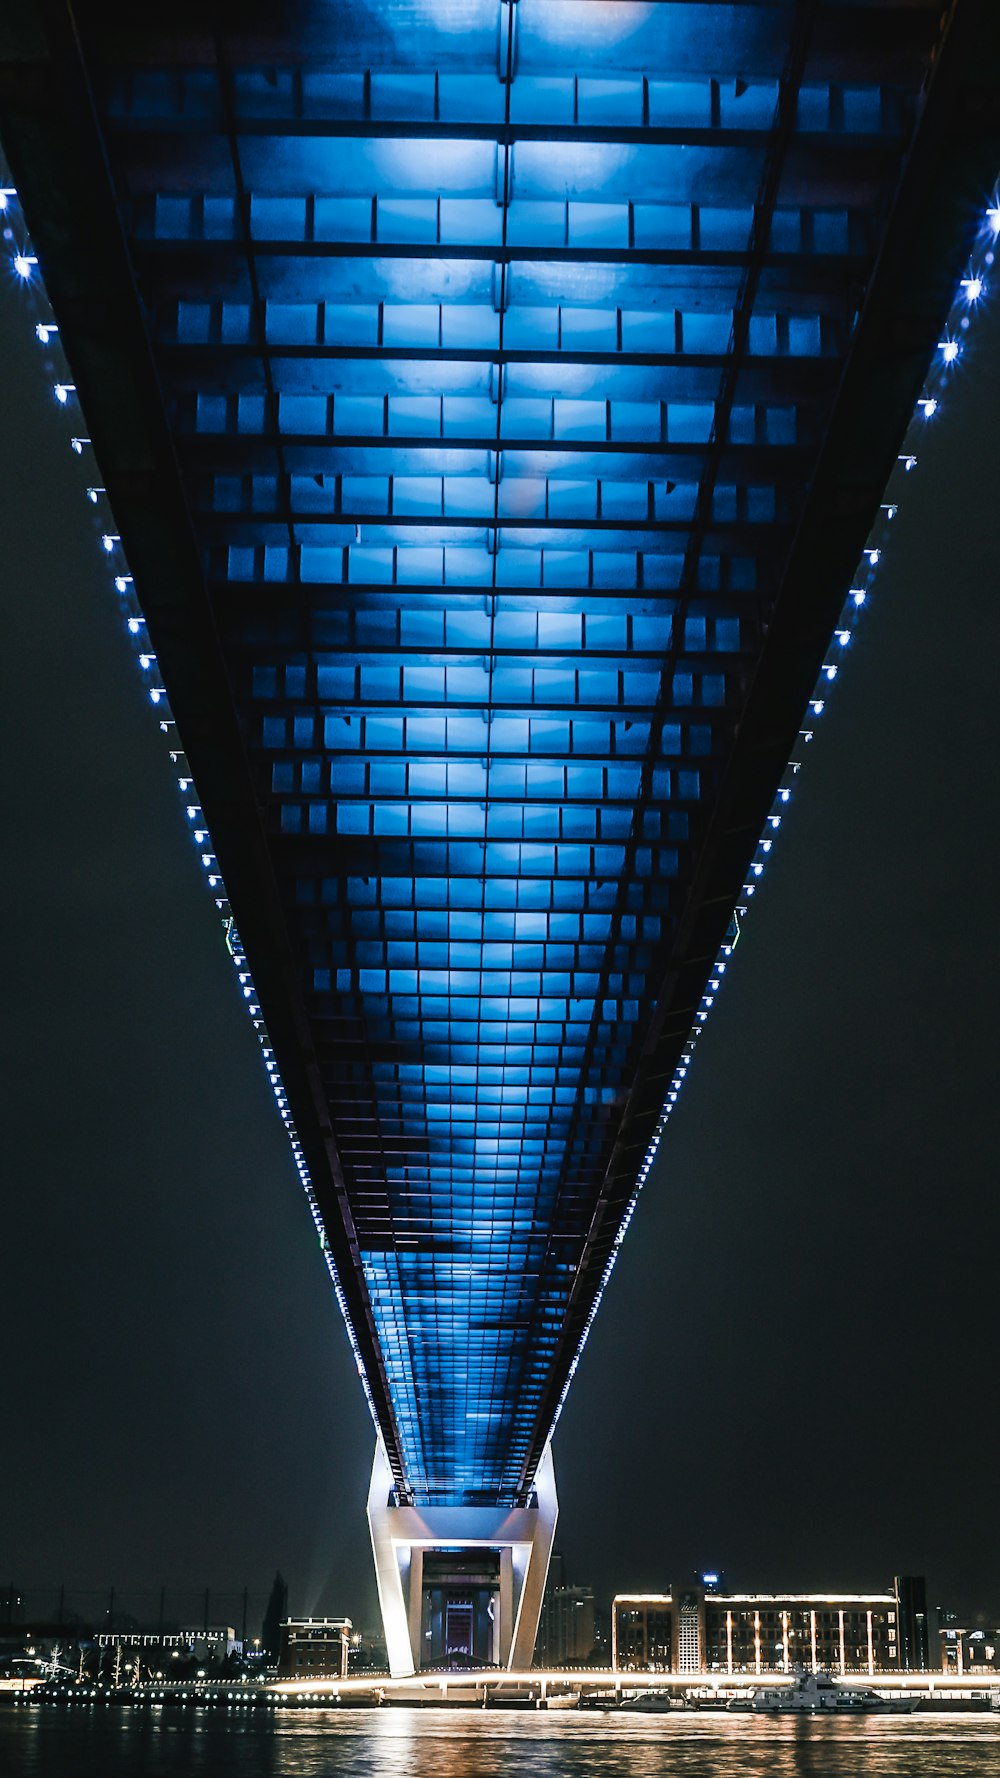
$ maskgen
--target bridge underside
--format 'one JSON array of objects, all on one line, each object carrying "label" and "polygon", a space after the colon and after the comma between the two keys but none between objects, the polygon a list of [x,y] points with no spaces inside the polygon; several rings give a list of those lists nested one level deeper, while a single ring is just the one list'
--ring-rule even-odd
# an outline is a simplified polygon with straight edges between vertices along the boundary
[{"label": "bridge underside", "polygon": [[397,1504],[524,1508],[735,906],[744,905],[758,846],[966,260],[997,163],[997,13],[985,5],[555,0],[351,0],[205,8],[151,0],[130,10],[14,2],[0,24],[0,126],[114,516],[104,515],[126,612],[139,622],[209,870],[237,927],[247,970],[373,1405]]}]

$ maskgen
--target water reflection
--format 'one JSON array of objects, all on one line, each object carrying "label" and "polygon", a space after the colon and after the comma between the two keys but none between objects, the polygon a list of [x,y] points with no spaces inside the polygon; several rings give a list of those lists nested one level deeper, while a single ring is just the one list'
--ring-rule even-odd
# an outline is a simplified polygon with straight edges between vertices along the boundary
[{"label": "water reflection", "polygon": [[533,1712],[383,1709],[366,1711],[284,1712],[265,1718],[222,1717],[200,1710],[135,1714],[77,1707],[71,1710],[25,1709],[0,1711],[0,1772],[20,1778],[181,1778],[374,1778],[598,1778],[959,1778],[993,1778],[1000,1769],[1000,1723],[989,1717],[921,1716],[860,1722],[767,1721],[719,1716],[630,1717],[627,1713],[548,1716]]}]

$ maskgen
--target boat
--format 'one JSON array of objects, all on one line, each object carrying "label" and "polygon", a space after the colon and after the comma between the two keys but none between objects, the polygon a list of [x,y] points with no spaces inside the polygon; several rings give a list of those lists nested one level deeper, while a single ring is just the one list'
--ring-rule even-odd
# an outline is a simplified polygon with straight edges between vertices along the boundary
[{"label": "boat", "polygon": [[828,1715],[865,1714],[909,1714],[917,1709],[919,1699],[906,1697],[887,1698],[870,1688],[838,1684],[829,1673],[800,1671],[795,1676],[790,1686],[754,1687],[746,1701],[733,1699],[728,1707],[762,1713]]},{"label": "boat", "polygon": [[685,1694],[685,1701],[688,1708],[703,1711],[719,1712],[728,1710],[736,1702],[730,1692],[724,1692],[717,1686],[695,1688]]},{"label": "boat", "polygon": [[622,1710],[646,1713],[663,1713],[686,1708],[684,1699],[665,1689],[651,1689],[629,1697],[622,1697]]}]

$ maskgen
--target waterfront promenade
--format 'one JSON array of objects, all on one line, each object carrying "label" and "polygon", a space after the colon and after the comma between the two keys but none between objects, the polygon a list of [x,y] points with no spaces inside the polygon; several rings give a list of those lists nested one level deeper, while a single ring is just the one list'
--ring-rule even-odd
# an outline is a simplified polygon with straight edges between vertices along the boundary
[{"label": "waterfront promenade", "polygon": [[[40,1682],[17,1683],[8,1694],[14,1702],[40,1706],[49,1703],[73,1707],[107,1704],[126,1707],[173,1706],[258,1710],[313,1708],[432,1707],[564,1709],[568,1707],[626,1710],[649,1693],[667,1694],[677,1709],[725,1710],[730,1700],[745,1701],[753,1687],[765,1682],[769,1688],[792,1683],[791,1674],[752,1674],[628,1672],[587,1668],[547,1671],[490,1670],[430,1673],[404,1679],[367,1674],[338,1679],[279,1680],[266,1683],[204,1679],[173,1686],[154,1681],[116,1688],[86,1684],[45,1685]],[[923,1710],[992,1710],[1000,1716],[1000,1685],[989,1676],[917,1672],[864,1675],[864,1682],[886,1698],[917,1697]]]}]

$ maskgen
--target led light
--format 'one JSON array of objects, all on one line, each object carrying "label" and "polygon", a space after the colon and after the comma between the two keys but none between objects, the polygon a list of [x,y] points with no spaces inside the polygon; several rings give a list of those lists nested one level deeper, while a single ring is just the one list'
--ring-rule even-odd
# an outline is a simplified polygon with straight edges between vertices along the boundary
[{"label": "led light", "polygon": [[871,566],[876,566],[880,560],[881,554],[881,550],[877,547],[872,548],[867,548],[862,552],[867,558]]},{"label": "led light", "polygon": [[16,197],[16,188],[10,187],[0,188],[0,212],[8,210],[9,202],[11,198]]},{"label": "led light", "polygon": [[116,589],[119,593],[124,593],[132,582],[132,576],[127,575],[123,576],[116,576],[114,582]]},{"label": "led light", "polygon": [[104,487],[92,487],[86,488],[87,496],[90,502],[95,505],[98,503],[98,499],[100,495],[105,493]]},{"label": "led light", "polygon": [[865,602],[867,595],[865,589],[855,588],[851,590],[851,597],[856,607],[861,607]]},{"label": "led light", "polygon": [[836,637],[838,642],[841,647],[847,647],[851,639],[851,632],[847,629],[841,629],[836,632]]},{"label": "led light", "polygon": [[27,279],[30,275],[32,268],[38,264],[36,256],[19,253],[13,259],[14,272],[23,279]]},{"label": "led light", "polygon": [[764,867],[762,863],[758,862],[754,862],[751,867],[754,875],[759,878],[762,875]]},{"label": "led light", "polygon": [[790,798],[790,790],[786,787],[782,787],[779,791],[779,796],[782,803],[786,805]]},{"label": "led light", "polygon": [[976,275],[961,280],[961,286],[968,301],[973,303],[979,300],[983,293],[983,280]]},{"label": "led light", "polygon": [[881,510],[885,512],[888,521],[892,521],[897,514],[898,508],[895,503],[882,503]]},{"label": "led light", "polygon": [[921,409],[925,418],[929,419],[937,411],[938,405],[936,398],[931,397],[929,398],[922,398],[917,404]]},{"label": "led light", "polygon": [[1000,234],[1000,204],[993,204],[987,209],[986,216],[986,221],[994,236]]},{"label": "led light", "polygon": [[75,392],[75,385],[71,384],[60,384],[54,385],[54,393],[57,400],[61,405],[66,405],[70,392]]},{"label": "led light", "polygon": [[135,617],[129,617],[127,626],[130,634],[134,636],[138,634],[140,630],[142,619]]},{"label": "led light", "polygon": [[58,326],[53,323],[40,323],[36,325],[36,335],[40,343],[47,345],[50,341],[51,337],[59,331]]},{"label": "led light", "polygon": [[156,657],[154,654],[144,653],[140,653],[139,658],[140,665],[144,669],[148,669],[151,664],[155,661]]},{"label": "led light", "polygon": [[897,459],[903,465],[905,473],[909,473],[912,469],[916,467],[917,459],[915,455],[911,454],[900,454]]},{"label": "led light", "polygon": [[112,534],[104,533],[101,540],[104,550],[109,553],[113,552],[116,543],[120,542],[120,538],[118,534]]},{"label": "led light", "polygon": [[959,347],[957,342],[953,340],[939,341],[939,348],[942,353],[943,361],[947,364],[953,363],[957,358],[959,354]]},{"label": "led light", "polygon": [[[812,699],[809,706],[814,713],[818,715],[821,714],[824,708],[824,700],[820,699]],[[807,738],[811,739],[811,735],[807,735]]]},{"label": "led light", "polygon": [[156,688],[152,688],[149,693],[151,702],[156,706],[161,701],[162,693],[160,689]]},{"label": "led light", "polygon": [[73,437],[70,442],[72,450],[78,455],[82,455],[83,447],[90,444],[89,438]]},{"label": "led light", "polygon": [[825,676],[827,680],[832,682],[836,678],[838,671],[838,667],[834,664],[827,664],[824,669]]}]

